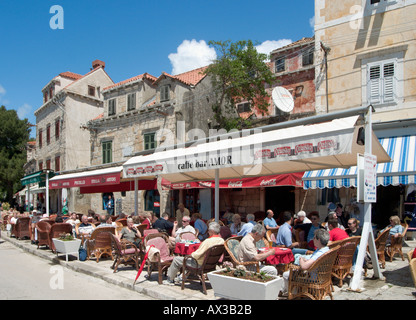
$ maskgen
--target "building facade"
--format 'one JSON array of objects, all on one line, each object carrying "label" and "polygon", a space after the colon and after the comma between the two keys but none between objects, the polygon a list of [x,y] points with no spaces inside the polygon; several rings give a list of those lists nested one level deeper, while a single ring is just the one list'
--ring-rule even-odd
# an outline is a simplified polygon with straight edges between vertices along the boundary
[{"label": "building facade", "polygon": [[[36,120],[36,152],[35,156],[38,170],[50,169],[57,173],[83,168],[91,165],[90,152],[90,133],[81,129],[81,125],[85,123],[85,119],[93,119],[103,112],[103,100],[102,89],[114,83],[104,70],[105,66],[104,62],[95,59],[92,65],[92,70],[84,75],[68,72],[64,72],[55,77],[42,89],[43,103],[35,112]],[[70,210],[75,210],[75,204],[79,202],[75,190],[69,189],[60,189],[50,193],[50,212],[60,212],[62,205],[62,201],[67,197]]]}]

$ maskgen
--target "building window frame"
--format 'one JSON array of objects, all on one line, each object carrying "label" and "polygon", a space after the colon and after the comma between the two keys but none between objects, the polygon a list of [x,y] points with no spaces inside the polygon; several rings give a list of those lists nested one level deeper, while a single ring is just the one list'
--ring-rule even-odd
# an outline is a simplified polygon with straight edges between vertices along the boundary
[{"label": "building window frame", "polygon": [[51,132],[51,126],[49,123],[46,128],[46,142],[48,146],[50,144]]},{"label": "building window frame", "polygon": [[162,102],[170,100],[170,88],[171,88],[170,84],[167,84],[160,87],[160,101]]},{"label": "building window frame", "polygon": [[283,57],[278,57],[274,60],[275,68],[275,73],[277,73],[284,72],[286,69],[286,59]]},{"label": "building window frame", "polygon": [[314,65],[314,47],[308,47],[310,48],[306,48],[302,53],[302,66],[304,67],[312,65]]},{"label": "building window frame", "polygon": [[146,132],[148,133],[144,133],[143,136],[144,150],[148,150],[155,149],[157,146],[156,136],[156,132]]},{"label": "building window frame", "polygon": [[112,98],[114,99],[109,99],[108,102],[108,115],[111,116],[116,114],[116,107],[117,105],[116,98]]},{"label": "building window frame", "polygon": [[109,142],[108,140],[102,142],[102,162],[103,164],[112,163],[112,143],[111,139]]},{"label": "building window frame", "polygon": [[136,93],[129,93],[131,94],[127,94],[127,111],[135,110],[136,108]]}]

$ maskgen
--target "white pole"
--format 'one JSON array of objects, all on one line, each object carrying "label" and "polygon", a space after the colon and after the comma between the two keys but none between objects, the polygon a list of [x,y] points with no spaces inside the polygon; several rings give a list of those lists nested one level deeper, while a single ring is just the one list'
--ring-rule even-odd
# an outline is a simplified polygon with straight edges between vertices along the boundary
[{"label": "white pole", "polygon": [[215,221],[218,222],[219,222],[219,169],[215,169]]},{"label": "white pole", "polygon": [[49,215],[49,171],[47,171],[46,174],[46,213],[48,217]]},{"label": "white pole", "polygon": [[[384,279],[380,271],[372,227],[371,218],[372,205],[371,202],[364,202],[364,221],[362,234],[353,277],[351,282],[350,289],[354,291],[358,291],[360,290],[359,286],[363,267],[364,260],[366,253],[368,244],[370,252],[373,268],[374,273],[374,277]],[[372,123],[371,118],[372,110],[372,106],[368,107],[368,112],[365,118],[365,153],[372,154]]]},{"label": "white pole", "polygon": [[136,177],[134,180],[134,190],[135,204],[134,209],[135,207],[134,213],[135,211],[135,216],[139,215],[138,214],[138,180]]}]

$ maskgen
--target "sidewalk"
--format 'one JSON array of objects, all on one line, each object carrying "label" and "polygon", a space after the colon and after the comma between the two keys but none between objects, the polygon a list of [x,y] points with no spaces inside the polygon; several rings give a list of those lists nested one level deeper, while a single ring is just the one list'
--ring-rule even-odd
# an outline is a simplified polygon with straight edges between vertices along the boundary
[{"label": "sidewalk", "polygon": [[[29,240],[18,240],[13,237],[9,237],[6,232],[2,232],[1,239],[11,243],[27,252],[61,265],[74,271],[83,273],[101,279],[110,283],[116,285],[144,294],[156,299],[167,300],[218,300],[208,282],[207,283],[207,296],[202,293],[199,281],[184,284],[186,289],[182,290],[180,285],[171,286],[163,285],[159,285],[157,281],[157,271],[153,271],[151,277],[147,279],[147,270],[145,267],[135,285],[132,284],[138,272],[130,266],[120,265],[116,273],[110,268],[113,262],[109,259],[103,257],[97,264],[96,260],[79,261],[71,255],[68,262],[65,261],[65,256],[53,254],[50,249],[42,248],[37,249],[37,245],[32,245]],[[346,282],[341,289],[334,285],[333,300],[416,300],[416,298],[412,293],[416,291],[410,273],[407,258],[404,261],[397,255],[392,262],[386,261],[386,268],[380,270],[385,278],[384,280],[372,279],[373,271],[369,270],[366,279],[363,280],[363,291],[359,293],[348,290],[348,285]],[[416,246],[416,241],[407,241],[402,251],[405,253]]]}]

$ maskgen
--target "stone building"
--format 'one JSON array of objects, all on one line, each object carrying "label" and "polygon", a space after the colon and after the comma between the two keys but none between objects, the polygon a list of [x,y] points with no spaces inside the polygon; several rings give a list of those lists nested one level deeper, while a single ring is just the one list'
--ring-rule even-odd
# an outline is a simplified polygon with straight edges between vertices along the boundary
[{"label": "stone building", "polygon": [[[104,165],[120,165],[136,154],[148,154],[177,143],[204,137],[209,134],[209,118],[212,118],[212,111],[209,102],[211,91],[211,85],[209,79],[203,74],[204,68],[200,68],[176,75],[171,75],[163,72],[158,78],[146,73],[137,76],[103,88],[104,104],[104,113],[85,124],[85,128],[90,132],[90,148],[91,164],[95,166]],[[168,198],[169,191],[163,190],[159,181],[157,190],[140,190],[138,195],[139,209],[150,211],[170,211],[173,206]],[[135,199],[133,190],[125,192],[113,192],[112,196],[119,205],[119,210],[129,214],[134,212]],[[91,206],[102,209],[102,203],[110,193],[93,194]]]},{"label": "stone building", "polygon": [[[90,133],[81,129],[81,125],[88,119],[95,118],[103,112],[103,98],[102,89],[112,84],[112,80],[105,71],[105,62],[96,59],[92,64],[92,69],[84,75],[71,72],[62,72],[42,88],[43,104],[35,111],[36,121],[36,147],[35,156],[38,170],[50,169],[57,173],[62,173],[86,167],[91,166],[90,151]],[[63,199],[67,198],[70,211],[76,210],[75,205],[79,205],[76,188],[72,189],[55,189],[50,191],[50,212],[60,212]]]}]

